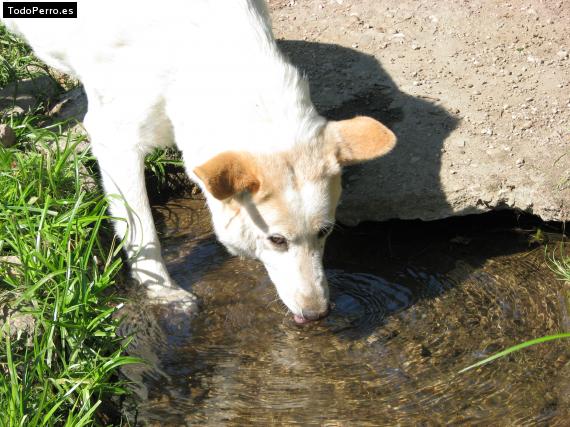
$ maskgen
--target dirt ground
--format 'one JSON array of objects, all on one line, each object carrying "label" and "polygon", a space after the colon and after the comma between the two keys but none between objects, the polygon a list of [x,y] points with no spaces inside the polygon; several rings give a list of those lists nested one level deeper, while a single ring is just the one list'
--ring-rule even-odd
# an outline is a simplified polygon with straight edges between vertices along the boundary
[{"label": "dirt ground", "polygon": [[390,125],[399,137],[399,146],[385,158],[348,171],[339,217],[345,223],[398,217],[431,219],[508,207],[535,213],[548,220],[570,220],[570,146],[569,127],[570,105],[570,2],[533,0],[527,1],[465,0],[461,1],[407,0],[396,2],[384,0],[269,0],[275,35],[281,42],[282,47],[309,76],[314,101],[323,114],[336,119],[361,113],[375,116]]}]

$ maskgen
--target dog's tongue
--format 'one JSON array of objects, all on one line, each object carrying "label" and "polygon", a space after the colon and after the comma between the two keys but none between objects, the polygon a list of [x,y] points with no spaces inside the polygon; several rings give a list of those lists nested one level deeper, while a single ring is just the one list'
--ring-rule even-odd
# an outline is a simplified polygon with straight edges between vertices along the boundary
[{"label": "dog's tongue", "polygon": [[303,317],[298,315],[295,315],[293,316],[295,323],[300,324],[305,324],[311,321]]}]

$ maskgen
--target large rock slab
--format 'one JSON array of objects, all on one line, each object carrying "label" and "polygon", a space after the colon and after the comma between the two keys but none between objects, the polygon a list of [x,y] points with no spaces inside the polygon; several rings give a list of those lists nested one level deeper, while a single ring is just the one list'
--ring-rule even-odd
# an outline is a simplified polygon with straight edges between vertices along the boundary
[{"label": "large rock slab", "polygon": [[343,198],[338,213],[340,221],[351,224],[366,220],[405,219],[419,218],[429,220],[511,207],[538,215],[547,220],[570,220],[570,61],[567,56],[570,49],[570,6],[562,2],[477,0],[469,2],[439,2],[431,0],[404,0],[396,3],[386,0],[270,1],[274,29],[283,49],[309,76],[314,101],[322,113],[332,118],[342,118],[360,114],[371,115],[387,123],[397,134],[399,142],[393,152],[383,158],[348,170],[345,177]]}]

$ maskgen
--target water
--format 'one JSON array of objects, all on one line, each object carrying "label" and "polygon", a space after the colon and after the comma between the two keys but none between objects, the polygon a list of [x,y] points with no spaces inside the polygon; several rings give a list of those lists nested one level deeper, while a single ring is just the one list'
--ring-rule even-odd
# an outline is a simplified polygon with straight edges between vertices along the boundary
[{"label": "water", "polygon": [[196,317],[179,316],[164,307],[153,307],[141,300],[125,306],[124,332],[137,331],[130,352],[148,359],[149,365],[124,368],[125,376],[134,381],[135,403],[129,409],[132,420],[144,425],[313,425],[338,426],[475,424],[480,425],[570,425],[570,341],[559,341],[533,347],[461,375],[457,371],[510,345],[570,328],[564,284],[557,280],[544,261],[544,247],[529,243],[528,233],[516,228],[484,225],[470,226],[458,220],[428,224],[401,222],[336,230],[327,243],[325,262],[331,286],[332,314],[321,322],[297,326],[277,296],[260,263],[228,256],[212,235],[208,214],[200,200],[175,200],[155,210],[163,229],[163,249],[174,279],[200,296],[202,309]]}]

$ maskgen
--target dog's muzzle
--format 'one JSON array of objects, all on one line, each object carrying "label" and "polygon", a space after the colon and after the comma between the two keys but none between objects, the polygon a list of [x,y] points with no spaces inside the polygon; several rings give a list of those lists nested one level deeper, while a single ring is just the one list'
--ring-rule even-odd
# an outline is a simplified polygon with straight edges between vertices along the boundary
[{"label": "dog's muzzle", "polygon": [[294,319],[295,323],[300,324],[305,324],[314,321],[319,320],[325,317],[329,314],[330,310],[330,306],[329,304],[324,312],[318,312],[307,310],[302,310],[302,315],[294,314]]}]

